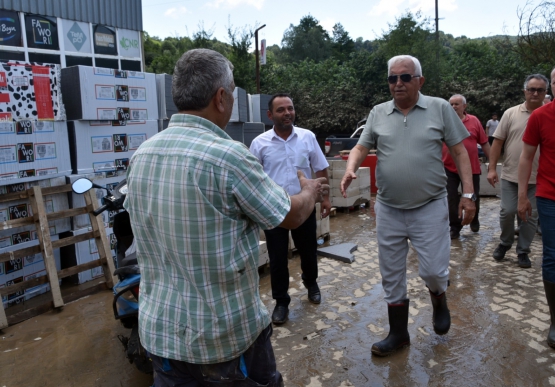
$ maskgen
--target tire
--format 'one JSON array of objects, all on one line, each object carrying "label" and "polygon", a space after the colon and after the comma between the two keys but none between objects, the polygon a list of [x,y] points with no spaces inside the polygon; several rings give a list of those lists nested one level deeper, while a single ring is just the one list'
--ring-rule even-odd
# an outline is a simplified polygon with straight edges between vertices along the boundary
[{"label": "tire", "polygon": [[127,347],[127,357],[136,367],[140,371],[147,374],[152,374],[153,371],[152,362],[147,352],[141,344],[140,339],[138,332],[138,327],[136,324],[132,329],[131,335],[130,335]]}]

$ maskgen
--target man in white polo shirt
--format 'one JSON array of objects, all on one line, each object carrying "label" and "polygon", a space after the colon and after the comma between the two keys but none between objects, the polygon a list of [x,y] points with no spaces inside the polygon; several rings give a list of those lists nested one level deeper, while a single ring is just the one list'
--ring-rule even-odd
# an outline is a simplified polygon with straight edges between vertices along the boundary
[{"label": "man in white polo shirt", "polygon": [[[295,111],[292,99],[288,94],[277,94],[270,98],[267,115],[274,123],[273,129],[265,132],[254,139],[249,149],[259,160],[267,174],[290,195],[296,194],[301,190],[297,176],[297,170],[301,170],[307,176],[311,176],[313,170],[317,177],[328,177],[327,169],[329,165],[317,142],[314,134],[309,130],[294,126]],[[288,307],[291,300],[288,294],[289,282],[288,259],[289,229],[278,227],[265,231],[270,264],[272,295],[277,303],[272,315],[273,324],[282,324],[286,322],[289,311]],[[308,301],[318,305],[321,301],[321,294],[316,280],[318,276],[316,228],[316,214],[314,210],[310,217],[298,228],[291,230],[291,234],[296,248],[300,255],[303,284],[308,290]],[[329,196],[325,196],[321,204],[321,211],[322,217],[328,216],[331,208]]]}]

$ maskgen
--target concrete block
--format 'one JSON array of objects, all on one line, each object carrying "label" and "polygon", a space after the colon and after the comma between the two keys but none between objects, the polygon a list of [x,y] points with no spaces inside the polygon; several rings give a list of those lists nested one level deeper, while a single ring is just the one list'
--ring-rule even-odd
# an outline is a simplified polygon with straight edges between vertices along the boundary
[{"label": "concrete block", "polygon": [[339,160],[328,160],[329,166],[329,171],[338,170],[343,170],[343,172],[346,168],[346,166],[347,160],[341,160],[343,159]]},{"label": "concrete block", "polygon": [[351,243],[345,243],[318,249],[317,255],[334,259],[347,263],[352,263],[355,259],[354,255],[350,254],[354,251],[358,249],[358,245]]},{"label": "concrete block", "polygon": [[337,207],[349,207],[360,204],[362,201],[362,196],[360,195],[356,195],[354,196],[349,198],[337,197],[332,197],[332,206]]},{"label": "concrete block", "polygon": [[[360,195],[361,191],[360,188],[355,185],[356,186],[349,186],[346,193],[347,193],[347,197],[351,197],[353,196]],[[334,197],[341,197],[343,196],[339,187],[334,187],[331,191],[331,196]]]}]

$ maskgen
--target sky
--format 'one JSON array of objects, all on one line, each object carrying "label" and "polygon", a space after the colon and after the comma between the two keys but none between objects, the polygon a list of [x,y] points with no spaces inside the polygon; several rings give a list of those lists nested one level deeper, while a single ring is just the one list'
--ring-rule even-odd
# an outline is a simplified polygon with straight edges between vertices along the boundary
[{"label": "sky", "polygon": [[[192,37],[194,33],[202,29],[213,32],[213,38],[229,43],[227,32],[229,26],[240,31],[246,27],[253,29],[265,25],[259,32],[259,40],[266,39],[267,47],[276,44],[280,45],[284,33],[291,24],[298,25],[302,17],[310,14],[318,20],[322,26],[331,33],[334,24],[341,23],[352,39],[361,37],[365,40],[373,40],[382,36],[397,19],[408,11],[414,13],[418,11],[432,20],[432,28],[435,29],[435,0],[294,0],[271,1],[266,0],[142,0],[143,28],[150,36],[167,37]],[[517,9],[526,5],[526,0],[438,0],[439,7],[439,30],[457,37],[464,35],[470,38],[486,37],[503,34],[518,35],[518,22]],[[531,0],[534,4],[540,0]]]}]

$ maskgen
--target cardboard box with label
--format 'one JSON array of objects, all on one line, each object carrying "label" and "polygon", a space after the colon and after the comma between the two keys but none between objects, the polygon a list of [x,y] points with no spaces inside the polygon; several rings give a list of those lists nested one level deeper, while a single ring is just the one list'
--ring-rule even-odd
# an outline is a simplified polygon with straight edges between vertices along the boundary
[{"label": "cardboard box with label", "polygon": [[157,120],[159,116],[155,74],[123,70],[83,66],[74,66],[62,69],[62,92],[68,120],[113,120],[115,125],[125,126],[127,121],[146,120]]},{"label": "cardboard box with label", "polygon": [[[0,203],[0,222],[29,217],[33,216],[32,208],[28,199],[26,200],[17,200]],[[45,179],[26,183],[22,183],[0,186],[0,194],[4,194],[24,191],[36,185],[43,187],[49,187],[66,185],[66,177],[57,177],[59,178]],[[6,229],[0,229],[0,239],[8,239],[12,240],[14,244],[30,240],[36,239],[36,228],[34,224],[14,228]],[[43,197],[45,208],[47,213],[52,213],[70,209],[67,193],[60,193]],[[54,235],[71,229],[70,218],[63,218],[49,221],[50,235]],[[0,252],[2,252],[2,243],[0,243]]]},{"label": "cardboard box with label", "polygon": [[14,122],[22,120],[34,120],[61,121],[65,120],[65,111],[62,99],[60,86],[61,66],[57,64],[29,63],[14,61],[0,64],[0,133],[6,130],[1,126],[8,122]]},{"label": "cardboard box with label", "polygon": [[67,126],[65,121],[50,121],[22,120],[15,122],[8,120],[4,121],[0,120],[0,185],[22,182],[26,182],[70,174],[71,168]]},{"label": "cardboard box with label", "polygon": [[158,133],[158,122],[153,120],[129,122],[126,126],[112,126],[110,121],[72,121],[68,122],[70,149],[72,169],[74,174],[83,174],[103,172],[126,171],[131,157],[142,143]]}]

